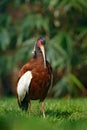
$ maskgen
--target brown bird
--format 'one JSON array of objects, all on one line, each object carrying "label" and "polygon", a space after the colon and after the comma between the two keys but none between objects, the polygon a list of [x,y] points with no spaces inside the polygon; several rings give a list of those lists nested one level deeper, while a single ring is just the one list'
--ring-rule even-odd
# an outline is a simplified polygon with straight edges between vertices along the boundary
[{"label": "brown bird", "polygon": [[43,117],[45,117],[44,104],[44,99],[46,98],[50,85],[51,87],[52,81],[52,69],[48,61],[46,60],[45,47],[46,42],[44,38],[42,37],[40,37],[36,42],[34,48],[34,52],[33,59],[31,60],[22,67],[19,73],[17,84],[17,98],[19,106],[22,110],[30,110],[30,100],[37,100],[39,99],[42,104],[42,111]]}]

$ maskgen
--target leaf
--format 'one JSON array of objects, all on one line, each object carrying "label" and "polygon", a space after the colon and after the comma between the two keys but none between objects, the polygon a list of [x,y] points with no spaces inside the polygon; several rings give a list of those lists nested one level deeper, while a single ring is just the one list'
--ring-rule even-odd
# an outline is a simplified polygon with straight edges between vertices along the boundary
[{"label": "leaf", "polygon": [[50,0],[49,4],[49,8],[50,6],[51,8],[55,6],[56,6],[59,1],[60,0]]},{"label": "leaf", "polygon": [[70,95],[71,91],[70,86],[69,87],[68,81],[68,77],[64,76],[63,77],[53,88],[54,93],[55,91],[54,97],[56,97],[60,96],[65,93],[69,93]]},{"label": "leaf", "polygon": [[71,82],[73,82],[77,87],[78,85],[78,89],[79,88],[83,91],[85,88],[83,84],[81,82],[75,75],[71,73],[69,76]]},{"label": "leaf", "polygon": [[83,38],[85,36],[87,36],[87,26],[82,26],[84,27],[80,27],[76,30],[80,32],[78,36],[77,34],[77,39],[79,40]]},{"label": "leaf", "polygon": [[82,7],[87,9],[87,1],[85,0],[77,0],[78,2]]},{"label": "leaf", "polygon": [[0,49],[2,50],[6,50],[6,49],[8,46],[10,42],[10,39],[8,31],[5,29],[3,29],[0,33]]}]

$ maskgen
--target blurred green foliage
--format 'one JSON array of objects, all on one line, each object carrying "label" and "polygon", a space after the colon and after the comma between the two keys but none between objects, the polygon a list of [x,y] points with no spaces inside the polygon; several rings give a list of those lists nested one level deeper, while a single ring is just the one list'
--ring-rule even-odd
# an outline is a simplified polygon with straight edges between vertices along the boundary
[{"label": "blurred green foliage", "polygon": [[64,72],[63,76],[60,81],[56,84],[54,91],[55,93],[55,97],[57,97],[61,92],[63,88],[64,91],[65,87],[69,93],[75,92],[73,93],[75,94],[76,93],[76,89],[74,88],[78,87],[83,91],[84,87],[80,80],[78,78],[75,72],[79,69],[83,69],[86,64],[87,67],[87,49],[86,51],[87,45],[87,4],[86,0],[48,0],[50,1],[44,0],[12,0],[14,1],[8,0],[1,0],[0,3],[0,76],[2,77],[4,76],[16,66],[17,68],[17,65],[23,65],[25,62],[29,60],[32,55],[31,54],[35,41],[38,37],[42,35],[46,38],[47,44],[47,58],[50,62],[54,70],[58,71],[59,70],[64,70]]}]

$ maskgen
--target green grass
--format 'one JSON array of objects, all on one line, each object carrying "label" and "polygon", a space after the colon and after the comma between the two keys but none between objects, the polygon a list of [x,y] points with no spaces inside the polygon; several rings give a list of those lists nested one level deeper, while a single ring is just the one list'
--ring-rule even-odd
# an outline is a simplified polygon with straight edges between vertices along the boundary
[{"label": "green grass", "polygon": [[39,130],[87,130],[87,101],[86,97],[85,99],[78,98],[80,99],[68,99],[70,100],[62,99],[46,99],[45,102],[45,106],[46,118],[44,119],[43,120],[42,115],[40,109],[40,103],[39,103],[36,101],[32,101],[32,105],[31,110],[32,110],[30,114],[26,112],[22,111],[18,108],[18,106],[17,102],[15,98],[0,98],[0,130],[36,130],[36,129]]}]

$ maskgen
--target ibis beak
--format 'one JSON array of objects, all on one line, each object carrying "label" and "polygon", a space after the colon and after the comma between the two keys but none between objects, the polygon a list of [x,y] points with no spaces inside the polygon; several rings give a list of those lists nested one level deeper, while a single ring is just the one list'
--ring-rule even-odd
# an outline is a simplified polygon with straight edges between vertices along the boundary
[{"label": "ibis beak", "polygon": [[43,56],[44,62],[44,66],[46,69],[46,59],[45,50],[43,45],[41,45],[40,48]]}]

